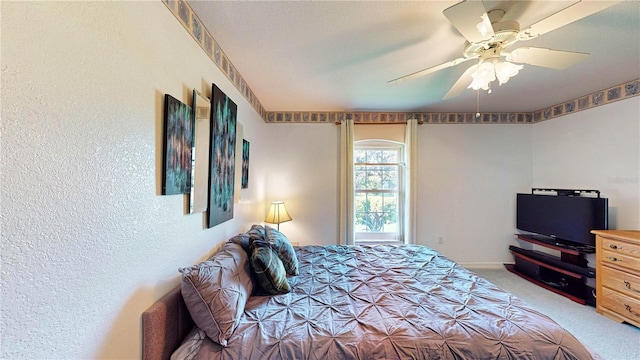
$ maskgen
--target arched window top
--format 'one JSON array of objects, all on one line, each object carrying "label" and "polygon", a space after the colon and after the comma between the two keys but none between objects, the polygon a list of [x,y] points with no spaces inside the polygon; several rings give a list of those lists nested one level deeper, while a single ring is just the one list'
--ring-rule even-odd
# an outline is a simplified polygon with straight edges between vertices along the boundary
[{"label": "arched window top", "polygon": [[354,147],[359,148],[402,148],[404,145],[404,143],[390,140],[382,139],[367,139],[361,140],[354,141]]},{"label": "arched window top", "polygon": [[401,142],[405,141],[406,124],[394,124],[374,125],[360,124],[354,127],[354,141],[357,141],[373,139],[377,139]]}]

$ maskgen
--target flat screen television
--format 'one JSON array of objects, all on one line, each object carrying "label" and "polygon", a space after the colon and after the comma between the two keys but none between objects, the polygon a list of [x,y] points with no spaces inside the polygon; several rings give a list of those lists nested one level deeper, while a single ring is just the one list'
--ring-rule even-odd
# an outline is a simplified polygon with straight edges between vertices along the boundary
[{"label": "flat screen television", "polygon": [[593,230],[608,230],[608,198],[572,196],[517,193],[516,226],[519,230],[540,235],[549,240],[567,245],[579,245],[595,246],[595,236],[589,232]]}]

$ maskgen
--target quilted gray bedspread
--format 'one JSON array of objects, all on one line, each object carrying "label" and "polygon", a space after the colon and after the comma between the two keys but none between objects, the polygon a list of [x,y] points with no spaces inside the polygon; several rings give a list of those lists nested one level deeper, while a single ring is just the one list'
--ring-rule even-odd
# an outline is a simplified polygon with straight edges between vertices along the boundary
[{"label": "quilted gray bedspread", "polygon": [[569,333],[548,317],[532,309],[522,301],[429,248],[421,246],[307,246],[296,249],[300,265],[300,275],[288,278],[293,292],[284,295],[251,297],[246,305],[243,318],[226,347],[218,345],[196,330],[185,344],[197,359],[479,359],[592,359],[590,353]]}]

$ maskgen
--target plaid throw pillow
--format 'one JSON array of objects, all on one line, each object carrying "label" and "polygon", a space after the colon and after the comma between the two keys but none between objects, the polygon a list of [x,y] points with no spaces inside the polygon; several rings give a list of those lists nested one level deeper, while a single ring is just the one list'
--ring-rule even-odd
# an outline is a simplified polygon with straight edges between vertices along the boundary
[{"label": "plaid throw pillow", "polygon": [[266,239],[276,252],[281,260],[288,275],[298,275],[299,273],[297,256],[294,248],[286,236],[277,230],[266,225],[265,229],[266,235]]},{"label": "plaid throw pillow", "polygon": [[261,240],[256,240],[251,243],[251,251],[250,262],[253,273],[261,288],[267,293],[271,295],[289,293],[291,289],[286,277],[286,271],[282,262],[275,251],[268,242]]}]

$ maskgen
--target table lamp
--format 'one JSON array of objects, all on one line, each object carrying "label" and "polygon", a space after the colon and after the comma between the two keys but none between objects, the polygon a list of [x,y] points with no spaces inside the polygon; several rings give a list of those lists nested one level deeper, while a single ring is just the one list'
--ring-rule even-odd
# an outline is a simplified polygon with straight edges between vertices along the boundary
[{"label": "table lamp", "polygon": [[268,223],[277,224],[277,229],[279,232],[279,224],[283,222],[291,221],[292,219],[288,213],[286,209],[283,201],[275,201],[277,202],[272,202],[270,206],[269,211],[264,221]]}]

